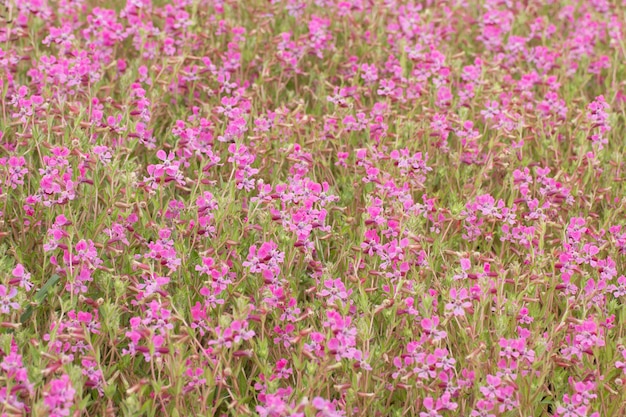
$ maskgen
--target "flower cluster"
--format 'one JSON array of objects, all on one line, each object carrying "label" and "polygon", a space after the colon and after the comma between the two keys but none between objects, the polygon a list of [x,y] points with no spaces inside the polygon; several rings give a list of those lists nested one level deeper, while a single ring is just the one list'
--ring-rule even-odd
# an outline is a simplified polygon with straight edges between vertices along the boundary
[{"label": "flower cluster", "polygon": [[626,368],[624,303],[626,299],[626,214],[624,149],[626,92],[625,3],[621,0],[439,0],[244,0],[123,0],[119,2],[72,0],[8,0],[0,10],[0,416],[154,415],[300,417],[362,416],[477,417],[539,416],[584,417],[624,415]]}]

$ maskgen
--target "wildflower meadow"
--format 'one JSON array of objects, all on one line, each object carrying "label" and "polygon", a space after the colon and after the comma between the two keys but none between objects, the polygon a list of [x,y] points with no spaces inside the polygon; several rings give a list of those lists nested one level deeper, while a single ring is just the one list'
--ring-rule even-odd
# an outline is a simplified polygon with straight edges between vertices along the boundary
[{"label": "wildflower meadow", "polygon": [[158,416],[365,417],[596,417],[626,414],[626,0],[0,0],[0,417]]}]

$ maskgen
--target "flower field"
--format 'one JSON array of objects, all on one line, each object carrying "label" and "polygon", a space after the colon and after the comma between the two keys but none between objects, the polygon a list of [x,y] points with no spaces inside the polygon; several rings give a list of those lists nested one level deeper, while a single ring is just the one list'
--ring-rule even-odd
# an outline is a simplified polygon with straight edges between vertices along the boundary
[{"label": "flower field", "polygon": [[622,0],[127,0],[1,0],[0,5],[0,416],[59,416],[468,417],[590,417],[626,415],[626,40],[626,2]]}]

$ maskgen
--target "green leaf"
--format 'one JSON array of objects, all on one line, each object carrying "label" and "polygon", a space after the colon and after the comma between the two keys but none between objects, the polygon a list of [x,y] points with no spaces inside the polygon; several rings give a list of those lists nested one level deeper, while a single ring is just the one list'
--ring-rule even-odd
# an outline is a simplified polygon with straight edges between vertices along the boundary
[{"label": "green leaf", "polygon": [[[34,300],[37,306],[43,302],[51,288],[59,281],[60,277],[58,274],[53,274],[48,280],[37,292],[34,297]],[[29,305],[25,311],[20,318],[20,322],[23,324],[30,319],[33,313],[34,309],[34,305]]]}]

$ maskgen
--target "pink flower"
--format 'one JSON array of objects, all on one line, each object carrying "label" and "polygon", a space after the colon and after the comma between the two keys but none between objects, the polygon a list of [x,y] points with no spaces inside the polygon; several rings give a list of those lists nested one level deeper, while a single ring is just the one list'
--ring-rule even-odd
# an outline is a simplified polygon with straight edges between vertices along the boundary
[{"label": "pink flower", "polygon": [[30,281],[31,277],[30,273],[26,271],[22,264],[17,264],[15,268],[12,270],[12,274],[15,279],[10,281],[12,285],[16,284],[20,287],[25,289],[26,291],[30,291],[33,286],[32,282]]},{"label": "pink flower", "polygon": [[70,415],[70,410],[74,403],[74,397],[75,391],[72,386],[71,382],[68,375],[64,374],[61,378],[52,380],[49,385],[47,390],[43,392],[44,399],[44,403],[52,417],[66,417]]},{"label": "pink flower", "polygon": [[0,285],[0,313],[6,314],[10,313],[11,309],[16,310],[20,308],[20,303],[9,301],[17,295],[17,289],[13,288],[7,289],[4,285]]},{"label": "pink flower", "polygon": [[445,310],[451,312],[455,316],[464,316],[466,311],[472,307],[472,303],[468,301],[469,297],[467,289],[463,288],[459,290],[453,287],[450,291],[450,297],[451,301],[445,305]]}]

